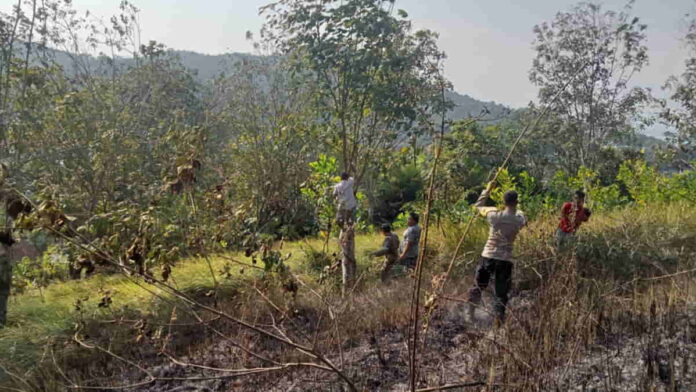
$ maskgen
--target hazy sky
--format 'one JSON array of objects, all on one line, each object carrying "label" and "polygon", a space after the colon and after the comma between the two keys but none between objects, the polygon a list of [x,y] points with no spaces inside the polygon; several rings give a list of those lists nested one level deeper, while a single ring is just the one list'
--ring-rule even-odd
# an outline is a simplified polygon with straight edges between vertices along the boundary
[{"label": "hazy sky", "polygon": [[[529,82],[527,76],[533,56],[531,45],[534,25],[551,19],[560,10],[567,10],[578,1],[564,0],[397,0],[396,7],[407,10],[417,28],[428,28],[440,33],[439,46],[447,53],[446,74],[453,82],[456,90],[482,100],[491,100],[515,107],[523,106],[536,97],[536,89]],[[257,9],[271,0],[131,0],[141,11],[140,15],[143,41],[153,39],[175,49],[183,49],[212,54],[253,51],[245,37],[245,31],[257,32],[263,21]],[[641,84],[658,90],[668,75],[679,73],[683,66],[683,46],[680,40],[685,30],[684,14],[696,10],[696,0],[637,0],[633,12],[648,24],[648,39],[650,66],[636,79]],[[119,0],[72,0],[78,9],[91,10],[94,14],[106,16],[115,14]],[[605,8],[620,9],[626,4],[626,0],[604,0]]]}]

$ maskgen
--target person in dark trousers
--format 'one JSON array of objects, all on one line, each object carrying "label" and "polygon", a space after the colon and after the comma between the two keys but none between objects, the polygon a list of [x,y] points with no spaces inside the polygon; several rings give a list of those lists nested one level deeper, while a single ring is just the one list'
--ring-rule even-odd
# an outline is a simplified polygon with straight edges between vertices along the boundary
[{"label": "person in dark trousers", "polygon": [[419,243],[421,234],[421,230],[418,224],[419,222],[419,215],[414,212],[410,212],[407,222],[408,227],[404,233],[399,255],[398,262],[407,267],[412,269],[416,267],[419,251]]},{"label": "person in dark trousers", "polygon": [[505,312],[512,281],[513,257],[513,244],[519,232],[527,223],[523,214],[517,210],[518,200],[518,193],[511,190],[504,193],[503,198],[505,208],[501,211],[494,207],[486,207],[485,205],[493,186],[490,183],[482,193],[475,205],[481,215],[485,216],[490,226],[489,235],[475,273],[475,284],[469,291],[469,319],[474,321],[475,309],[481,302],[482,291],[486,289],[491,279],[494,279],[494,301],[495,322],[497,326],[502,325],[505,319]]},{"label": "person in dark trousers", "polygon": [[392,232],[391,224],[383,224],[381,227],[381,232],[384,237],[384,240],[381,248],[371,253],[370,256],[374,257],[385,256],[384,264],[381,273],[381,278],[382,282],[386,282],[389,276],[390,270],[397,261],[399,257],[399,239],[397,235]]},{"label": "person in dark trousers", "polygon": [[10,294],[12,279],[12,263],[9,252],[14,240],[12,237],[11,231],[7,230],[8,231],[0,231],[0,329],[2,329],[6,323],[7,307]]},{"label": "person in dark trousers", "polygon": [[561,209],[561,216],[559,224],[555,234],[557,246],[560,249],[564,249],[571,245],[574,241],[575,234],[581,224],[588,221],[591,214],[591,212],[588,208],[584,207],[585,197],[585,193],[579,189],[575,193],[573,202],[568,202],[564,203]]}]

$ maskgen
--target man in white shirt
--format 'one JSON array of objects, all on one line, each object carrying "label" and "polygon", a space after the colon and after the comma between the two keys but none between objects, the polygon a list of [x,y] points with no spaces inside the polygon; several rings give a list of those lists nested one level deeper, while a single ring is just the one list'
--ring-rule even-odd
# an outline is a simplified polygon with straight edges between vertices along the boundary
[{"label": "man in white shirt", "polygon": [[357,205],[357,201],[355,197],[354,186],[354,178],[349,175],[350,174],[345,172],[341,174],[341,181],[333,187],[333,196],[337,199],[338,205],[336,219],[339,226],[342,227],[347,224],[352,224],[356,218],[354,216]]},{"label": "man in white shirt", "polygon": [[518,233],[527,223],[521,211],[517,211],[518,195],[515,191],[507,191],[503,196],[505,209],[500,211],[495,207],[486,207],[485,203],[489,196],[492,187],[490,183],[478,200],[475,205],[481,215],[485,216],[490,226],[489,236],[482,253],[480,261],[475,274],[475,285],[469,291],[469,317],[473,320],[475,308],[481,301],[481,293],[488,285],[492,277],[495,281],[494,292],[495,301],[494,308],[496,319],[496,324],[500,325],[504,322],[506,305],[508,300],[508,293],[511,287],[512,280],[513,254],[513,243]]}]

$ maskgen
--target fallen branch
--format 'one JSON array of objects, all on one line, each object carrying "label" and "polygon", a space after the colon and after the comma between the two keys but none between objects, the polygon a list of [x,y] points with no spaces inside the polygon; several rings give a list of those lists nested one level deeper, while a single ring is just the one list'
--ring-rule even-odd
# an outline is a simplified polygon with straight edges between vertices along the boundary
[{"label": "fallen branch", "polygon": [[486,385],[486,383],[481,381],[474,382],[463,383],[453,384],[449,384],[440,386],[417,389],[416,392],[427,392],[447,390],[453,389],[473,387]]}]

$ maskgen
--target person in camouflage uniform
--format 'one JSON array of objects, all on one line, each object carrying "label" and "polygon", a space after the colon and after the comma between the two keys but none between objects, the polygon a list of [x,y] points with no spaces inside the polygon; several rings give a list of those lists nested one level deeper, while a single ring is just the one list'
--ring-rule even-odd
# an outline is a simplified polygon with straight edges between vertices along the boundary
[{"label": "person in camouflage uniform", "polygon": [[370,255],[374,257],[384,256],[385,260],[381,273],[381,279],[384,283],[388,278],[389,273],[394,264],[396,263],[399,257],[399,239],[397,235],[392,232],[392,227],[388,224],[381,225],[381,231],[384,237],[384,241],[382,247],[376,251],[372,252]]}]

